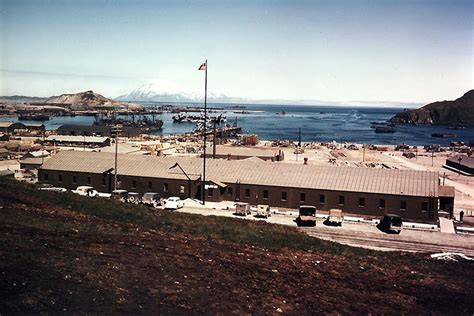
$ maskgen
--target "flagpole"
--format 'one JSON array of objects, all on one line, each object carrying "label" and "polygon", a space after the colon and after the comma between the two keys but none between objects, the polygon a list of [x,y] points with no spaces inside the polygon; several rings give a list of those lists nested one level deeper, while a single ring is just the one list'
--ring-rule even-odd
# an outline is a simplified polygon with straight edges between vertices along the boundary
[{"label": "flagpole", "polygon": [[203,138],[204,144],[204,153],[203,164],[203,168],[202,189],[203,187],[202,196],[202,201],[204,206],[205,204],[205,197],[206,169],[206,153],[207,125],[207,70],[208,66],[207,64],[207,60],[206,58],[205,65],[205,88],[204,109],[204,134]]}]

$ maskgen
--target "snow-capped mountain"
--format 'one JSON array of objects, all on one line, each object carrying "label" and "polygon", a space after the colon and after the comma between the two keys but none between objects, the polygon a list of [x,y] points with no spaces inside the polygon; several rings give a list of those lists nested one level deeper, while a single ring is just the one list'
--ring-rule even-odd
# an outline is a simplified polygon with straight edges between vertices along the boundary
[{"label": "snow-capped mountain", "polygon": [[[147,83],[125,95],[120,96],[114,99],[121,101],[141,101],[164,102],[202,102],[204,98],[204,93],[189,91],[174,83],[163,81],[152,81],[154,82]],[[211,102],[242,102],[242,99],[229,97],[223,94],[216,94],[208,91],[208,100]]]}]

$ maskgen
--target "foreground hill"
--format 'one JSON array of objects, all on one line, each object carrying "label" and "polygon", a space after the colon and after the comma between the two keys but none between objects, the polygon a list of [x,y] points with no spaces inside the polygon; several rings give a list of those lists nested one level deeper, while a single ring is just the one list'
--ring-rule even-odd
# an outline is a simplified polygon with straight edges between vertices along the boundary
[{"label": "foreground hill", "polygon": [[91,91],[87,91],[73,94],[63,94],[59,96],[53,96],[47,99],[44,103],[68,105],[72,110],[81,110],[104,109],[112,109],[123,110],[127,109],[132,110],[138,110],[143,108],[143,106],[137,104],[120,102],[109,99],[101,95],[90,90]]},{"label": "foreground hill", "polygon": [[474,90],[470,90],[461,97],[453,101],[443,101],[431,103],[422,107],[422,108],[410,110],[406,110],[397,114],[389,120],[392,122],[397,123],[435,124],[454,125],[459,125],[474,126]]},{"label": "foreground hill", "polygon": [[378,252],[348,247],[312,238],[290,227],[221,217],[212,217],[151,210],[143,207],[126,205],[114,201],[40,192],[29,186],[0,179],[0,274],[0,314],[50,313],[135,314],[139,313],[168,314],[259,314],[280,312],[295,314],[341,313],[346,314],[370,313],[385,314],[472,314],[474,310],[474,270],[471,263],[434,261],[426,255]]}]

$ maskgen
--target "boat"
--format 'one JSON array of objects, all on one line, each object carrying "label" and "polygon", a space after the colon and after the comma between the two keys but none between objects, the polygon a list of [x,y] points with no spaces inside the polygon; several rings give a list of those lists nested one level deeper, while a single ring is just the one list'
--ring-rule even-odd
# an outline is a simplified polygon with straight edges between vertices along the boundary
[{"label": "boat", "polygon": [[18,120],[31,121],[46,121],[50,119],[50,117],[49,115],[41,114],[24,114],[18,116]]},{"label": "boat", "polygon": [[466,128],[463,126],[449,126],[448,129],[451,130],[463,130]]},{"label": "boat", "polygon": [[458,136],[456,134],[446,133],[433,133],[432,132],[431,137],[438,138],[454,138]]},{"label": "boat", "polygon": [[[182,112],[181,112],[176,115],[172,117],[173,121],[173,123],[198,123],[204,121],[204,112],[199,115],[188,115]],[[226,117],[222,115],[216,116],[210,116],[208,115],[206,120],[214,122],[215,121],[219,124],[226,123],[227,121]]]},{"label": "boat", "polygon": [[144,116],[141,119],[135,120],[135,115],[132,115],[132,120],[127,119],[123,118],[119,118],[113,115],[112,116],[102,117],[96,116],[96,119],[93,125],[98,126],[108,126],[121,125],[127,127],[132,127],[139,128],[143,134],[144,133],[160,130],[163,124],[163,121],[155,118],[155,115],[152,115],[152,120]]},{"label": "boat", "polygon": [[385,126],[376,126],[374,130],[375,133],[395,133],[396,131],[393,127]]}]

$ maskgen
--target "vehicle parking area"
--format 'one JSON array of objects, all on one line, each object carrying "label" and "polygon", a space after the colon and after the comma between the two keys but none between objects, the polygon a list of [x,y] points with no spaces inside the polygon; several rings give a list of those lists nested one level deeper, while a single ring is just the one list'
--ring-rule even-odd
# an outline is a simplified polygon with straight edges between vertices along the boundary
[{"label": "vehicle parking area", "polygon": [[[342,227],[327,226],[323,223],[325,219],[323,215],[317,215],[315,227],[300,227],[299,229],[311,236],[352,246],[385,251],[434,252],[460,252],[470,256],[474,256],[474,234],[448,234],[440,232],[439,228],[434,225],[421,225],[417,227],[410,227],[410,223],[406,221],[400,234],[386,234],[376,227],[377,221],[345,216],[351,220],[344,220]],[[234,202],[207,202],[203,206],[200,201],[186,199],[184,207],[176,211],[209,216],[222,216],[238,218],[245,220],[265,221],[271,223],[297,227],[295,220],[298,215],[298,210],[284,212],[273,208],[269,218],[258,218],[254,212],[246,216],[235,215]]]},{"label": "vehicle parking area", "polygon": [[[361,217],[350,214],[343,214],[343,221],[341,226],[328,226],[325,221],[328,215],[317,211],[315,219],[316,225],[312,227],[298,227],[296,220],[299,215],[299,210],[282,210],[270,207],[270,216],[257,216],[257,206],[252,206],[245,203],[248,208],[243,213],[235,202],[228,201],[216,202],[206,202],[204,206],[200,200],[190,199],[182,200],[176,196],[166,199],[160,199],[158,193],[145,193],[151,197],[140,196],[134,197],[136,193],[123,190],[117,190],[109,194],[98,192],[87,186],[81,186],[71,192],[93,198],[116,198],[125,203],[142,204],[158,209],[210,216],[220,216],[237,218],[245,220],[265,221],[269,223],[296,227],[311,236],[348,245],[377,250],[390,251],[427,252],[435,253],[442,252],[451,252],[462,253],[469,256],[474,256],[474,232],[455,233],[454,228],[451,233],[446,233],[436,225],[431,224],[413,223],[404,220],[400,234],[388,234],[380,230],[377,226],[380,220]],[[45,187],[41,189],[56,192],[66,192],[64,188]],[[445,220],[452,225],[450,220]]]}]

